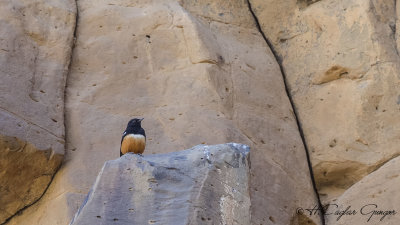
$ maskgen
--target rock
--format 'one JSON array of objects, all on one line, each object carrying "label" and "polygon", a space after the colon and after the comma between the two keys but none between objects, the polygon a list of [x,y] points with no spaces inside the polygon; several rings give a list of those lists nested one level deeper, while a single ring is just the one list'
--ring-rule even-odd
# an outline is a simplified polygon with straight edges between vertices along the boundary
[{"label": "rock", "polygon": [[400,63],[395,38],[397,33],[395,27],[396,20],[395,1],[366,1],[360,0],[342,1],[310,1],[306,0],[288,1],[271,1],[249,0],[265,35],[270,41],[280,60],[287,79],[288,86],[309,148],[317,187],[324,202],[330,202],[364,177],[400,153],[399,129],[392,129],[400,126],[400,120],[398,120],[399,105]]},{"label": "rock", "polygon": [[[352,224],[356,225],[367,224],[377,224],[393,225],[398,224],[400,208],[398,204],[400,200],[400,194],[398,190],[399,185],[400,165],[400,157],[396,157],[388,162],[377,170],[371,173],[347,190],[336,202],[332,202],[328,210],[327,225],[343,225]],[[356,213],[352,215],[344,215],[340,217],[334,213],[337,211],[345,211],[349,206],[350,208],[346,211],[355,211]]]},{"label": "rock", "polygon": [[[278,64],[255,24],[246,1],[179,1],[171,0],[161,1],[109,1],[79,0],[77,38],[67,82],[66,97],[66,162],[59,171],[42,200],[11,220],[8,225],[40,224],[44,225],[67,224],[78,209],[106,160],[116,159],[119,155],[120,139],[127,122],[133,117],[144,117],[143,125],[147,136],[147,145],[144,154],[165,153],[188,148],[197,144],[213,144],[237,142],[249,145],[252,150],[251,158],[252,164],[250,184],[252,224],[263,224],[273,221],[288,225],[295,216],[296,208],[317,204],[312,186],[304,148],[282,78]],[[319,217],[312,219],[319,225]]]},{"label": "rock", "polygon": [[193,224],[229,224],[246,225],[250,224],[249,167],[249,146],[231,143],[211,146],[201,145],[190,149],[172,153],[141,156],[131,154],[127,154],[116,160],[107,161],[100,172],[92,189],[71,224],[76,225],[82,225],[97,224],[101,225],[114,224],[161,224],[165,225],[170,224],[178,225]]},{"label": "rock", "polygon": [[0,182],[0,222],[3,223],[6,219],[10,217],[19,210],[33,203],[38,199],[39,199],[49,184],[55,171],[57,170],[62,160],[62,156],[57,154],[53,154],[51,150],[41,151],[37,149],[31,144],[20,140],[14,137],[0,136]]},{"label": "rock", "polygon": [[12,1],[5,0],[0,2],[0,124],[0,177],[0,224],[21,209],[33,203],[42,195],[61,163],[64,152],[64,89],[71,53],[76,14],[74,1],[51,2],[47,1],[24,1],[20,0]]}]

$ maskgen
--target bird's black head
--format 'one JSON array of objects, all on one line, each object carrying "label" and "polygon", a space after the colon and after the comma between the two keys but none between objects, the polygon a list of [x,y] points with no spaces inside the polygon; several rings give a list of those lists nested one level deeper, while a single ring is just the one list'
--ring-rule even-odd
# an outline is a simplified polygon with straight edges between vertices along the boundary
[{"label": "bird's black head", "polygon": [[137,118],[133,118],[135,119],[131,119],[128,124],[127,127],[127,128],[132,127],[141,127],[141,121],[145,118],[139,118],[141,119]]}]

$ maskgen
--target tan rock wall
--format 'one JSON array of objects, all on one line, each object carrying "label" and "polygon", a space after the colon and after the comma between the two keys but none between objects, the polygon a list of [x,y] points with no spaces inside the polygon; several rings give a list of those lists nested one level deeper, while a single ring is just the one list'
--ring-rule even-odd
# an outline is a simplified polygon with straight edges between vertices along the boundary
[{"label": "tan rock wall", "polygon": [[0,143],[0,224],[19,210],[33,203],[42,195],[61,163],[64,152],[64,91],[66,76],[71,55],[76,10],[74,1],[55,2],[51,1],[27,1],[21,0],[11,1],[5,0],[0,2]]},{"label": "tan rock wall", "polygon": [[41,197],[48,186],[55,172],[61,164],[62,159],[62,155],[52,155],[51,150],[41,151],[31,144],[13,137],[5,136],[0,136],[0,172],[0,203],[0,222],[2,223],[23,208],[30,205],[36,201]]},{"label": "tan rock wall", "polygon": [[396,43],[396,26],[395,1],[366,1],[360,0],[344,1],[265,1],[251,0],[252,7],[259,20],[263,30],[279,56],[286,75],[290,93],[294,101],[310,153],[319,192],[325,202],[333,200],[355,183],[387,161],[399,154],[400,135],[398,118],[400,89],[399,60]]},{"label": "tan rock wall", "polygon": [[[252,224],[287,224],[296,220],[295,209],[300,206],[316,204],[306,160],[305,153],[292,110],[286,94],[278,64],[256,27],[246,1],[211,1],[200,3],[192,1],[104,1],[78,0],[79,17],[76,46],[73,53],[73,60],[67,83],[66,101],[67,155],[64,165],[57,174],[47,193],[40,202],[8,223],[21,225],[34,223],[43,225],[67,224],[81,204],[104,162],[118,157],[121,133],[131,117],[146,117],[142,124],[148,137],[145,154],[169,152],[203,143],[214,144],[229,142],[240,142],[251,146],[251,177],[250,194],[252,198]],[[314,222],[319,225],[319,217],[314,217]]]},{"label": "tan rock wall", "polygon": [[1,124],[1,133],[6,135],[19,137],[30,142],[40,149],[50,148],[58,154],[64,154],[64,126],[63,122],[64,110],[64,87],[70,59],[75,20],[75,5],[73,1],[67,1],[60,3],[41,1],[34,2],[22,1],[2,1],[0,5],[2,25],[0,35],[1,52],[0,56],[1,70],[1,87],[0,103],[2,119]]}]

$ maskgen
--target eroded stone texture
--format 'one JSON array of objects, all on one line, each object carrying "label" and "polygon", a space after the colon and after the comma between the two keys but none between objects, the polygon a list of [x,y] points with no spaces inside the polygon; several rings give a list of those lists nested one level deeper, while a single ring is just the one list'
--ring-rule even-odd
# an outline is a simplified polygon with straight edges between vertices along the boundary
[{"label": "eroded stone texture", "polygon": [[286,75],[290,93],[294,101],[310,153],[319,192],[325,202],[333,200],[355,183],[393,157],[399,155],[400,135],[399,109],[400,83],[399,58],[395,38],[396,26],[395,1],[332,0],[320,1],[285,1],[271,0],[267,1],[249,0],[265,34],[268,38],[279,56]]},{"label": "eroded stone texture", "polygon": [[0,224],[8,218],[21,209],[35,202],[43,193],[49,184],[55,171],[57,170],[62,160],[62,156],[58,154],[53,154],[51,150],[40,151],[33,145],[14,137],[0,136],[0,190]]},{"label": "eroded stone texture", "polygon": [[[28,217],[30,222],[43,225],[65,224],[69,222],[81,204],[105,161],[119,157],[120,138],[127,122],[133,117],[144,117],[142,124],[147,134],[147,146],[144,154],[163,153],[189,148],[194,145],[203,143],[210,144],[233,142],[245,143],[252,148],[251,159],[252,163],[250,193],[252,197],[252,223],[257,225],[272,223],[288,225],[295,213],[297,207],[315,205],[315,197],[310,180],[305,153],[292,110],[285,91],[281,73],[273,55],[256,27],[246,1],[172,1],[129,0],[120,1],[78,0],[79,16],[76,41],[66,95],[67,160],[65,164],[57,174],[43,200],[28,209],[19,217],[14,218],[9,224],[25,225]],[[53,213],[44,213],[51,208]],[[312,219],[319,223],[319,217]]]},{"label": "eroded stone texture", "polygon": [[[400,157],[396,157],[386,163],[376,171],[372,172],[350,188],[334,203],[329,208],[327,219],[327,225],[343,225],[352,224],[356,225],[367,224],[374,224],[397,225],[400,217],[400,205],[399,207],[400,195],[398,189],[399,185],[400,167]],[[338,210],[345,211],[348,207],[348,211],[355,211],[355,215],[345,215],[341,217],[333,213]]]},{"label": "eroded stone texture", "polygon": [[37,200],[43,193],[60,164],[64,150],[64,91],[66,75],[69,64],[74,31],[76,10],[74,1],[51,1],[5,0],[0,2],[0,137],[1,141],[0,154],[0,177],[0,224],[21,209]]},{"label": "eroded stone texture", "polygon": [[164,224],[182,225],[193,224],[219,224],[246,225],[250,224],[249,167],[249,147],[241,144],[232,143],[228,144],[210,146],[202,145],[187,150],[165,154],[147,155],[143,157],[132,154],[127,154],[117,160],[107,161],[99,174],[93,187],[71,225],[82,225],[97,224],[101,225],[116,224]]}]

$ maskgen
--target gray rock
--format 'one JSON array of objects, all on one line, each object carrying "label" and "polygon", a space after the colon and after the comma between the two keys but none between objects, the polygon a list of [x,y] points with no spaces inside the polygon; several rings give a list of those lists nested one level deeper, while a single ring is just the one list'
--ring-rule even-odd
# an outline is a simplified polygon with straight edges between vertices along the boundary
[{"label": "gray rock", "polygon": [[116,160],[107,161],[100,172],[94,185],[83,204],[72,221],[70,225],[109,224],[141,224],[171,224],[175,225],[184,224],[250,224],[250,202],[248,186],[249,178],[249,147],[241,144],[231,143],[211,146],[203,145],[196,146],[190,149],[171,153],[140,156],[132,154],[128,154]]}]

